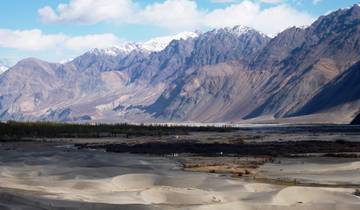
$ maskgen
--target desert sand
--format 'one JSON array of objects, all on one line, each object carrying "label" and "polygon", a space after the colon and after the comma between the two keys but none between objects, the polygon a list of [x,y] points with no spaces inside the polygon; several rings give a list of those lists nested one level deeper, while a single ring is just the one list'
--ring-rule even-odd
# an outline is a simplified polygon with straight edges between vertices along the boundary
[{"label": "desert sand", "polygon": [[286,181],[294,181],[303,183],[307,183],[323,185],[344,186],[360,186],[360,159],[342,158],[316,157],[308,157],[306,158],[279,158],[272,163],[268,163],[260,167],[258,174],[258,176],[263,176],[268,178]]},{"label": "desert sand", "polygon": [[[308,209],[317,210],[356,210],[360,209],[360,198],[354,195],[355,188],[327,187],[311,187],[289,186],[252,182],[224,175],[183,171],[178,163],[174,160],[162,157],[140,155],[107,153],[100,151],[77,150],[64,147],[33,147],[5,149],[0,146],[0,209],[117,209],[201,209],[208,210],[212,209],[275,210],[289,209],[296,210]],[[325,175],[331,173],[326,182],[353,182],[358,185],[360,178],[360,162],[341,163],[334,168],[328,163],[323,165],[319,163],[307,166],[310,174],[304,175],[306,180],[313,173]],[[286,175],[295,174],[297,179],[305,170],[304,165],[299,169],[298,165],[289,166]],[[263,172],[275,176],[275,171],[279,170],[276,165],[264,165]]]}]

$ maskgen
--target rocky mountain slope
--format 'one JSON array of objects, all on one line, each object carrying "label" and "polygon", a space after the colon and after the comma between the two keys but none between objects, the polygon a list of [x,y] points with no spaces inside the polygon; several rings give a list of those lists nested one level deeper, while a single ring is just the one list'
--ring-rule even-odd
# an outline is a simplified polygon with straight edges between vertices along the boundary
[{"label": "rocky mountain slope", "polygon": [[[323,86],[332,80],[340,73],[347,69],[359,60],[360,50],[359,45],[360,33],[359,29],[360,17],[360,7],[356,5],[350,9],[345,9],[334,12],[327,16],[320,17],[317,21],[303,31],[300,31],[300,35],[304,37],[303,42],[299,41],[282,61],[272,66],[271,69],[279,71],[277,78],[281,78],[282,81],[273,85],[269,85],[265,91],[271,95],[267,101],[249,115],[248,118],[256,117],[261,115],[272,114],[276,117],[285,117],[290,116],[299,109]],[[275,92],[273,88],[277,88]]]},{"label": "rocky mountain slope", "polygon": [[350,120],[356,117],[360,110],[360,61],[351,67],[343,73],[337,76],[334,80],[330,82],[319,90],[317,94],[310,100],[296,113],[293,115],[306,115],[324,112],[322,113],[342,112],[341,116],[348,116],[349,120]]},{"label": "rocky mountain slope", "polygon": [[[180,119],[184,117],[189,120],[218,121],[240,121],[244,119],[263,118],[272,119],[290,117],[300,109],[316,94],[319,89],[331,81],[339,74],[345,71],[359,59],[360,52],[358,47],[359,39],[359,6],[355,5],[352,9],[344,10],[339,10],[327,16],[322,17],[309,27],[304,29],[298,28],[291,28],[281,33],[269,42],[264,48],[253,55],[247,55],[250,65],[243,63],[243,65],[236,64],[231,67],[232,71],[227,77],[222,75],[218,78],[214,78],[208,75],[201,79],[198,75],[204,73],[201,69],[184,83],[184,88],[176,91],[183,97],[176,97],[166,108],[162,107],[163,116],[170,118]],[[212,65],[213,72],[221,74],[226,68],[222,66]],[[343,122],[348,120],[346,116],[339,114],[338,122]],[[251,78],[247,78],[243,75],[239,76],[240,72],[245,72]],[[209,99],[212,95],[216,97],[223,96],[213,100]],[[241,62],[241,58],[237,58],[237,62]],[[227,105],[225,97],[229,100]]]},{"label": "rocky mountain slope", "polygon": [[213,30],[205,33],[185,33],[175,37],[158,38],[144,43],[131,43],[120,48],[94,49],[64,64],[50,63],[31,58],[21,61],[0,77],[0,119],[33,120],[128,122],[181,121],[210,122],[280,122],[287,120],[294,122],[331,122],[350,123],[360,111],[359,97],[360,25],[360,6],[355,4],[352,8],[342,9],[320,18],[307,28],[290,28],[272,38],[250,28],[241,26]]}]

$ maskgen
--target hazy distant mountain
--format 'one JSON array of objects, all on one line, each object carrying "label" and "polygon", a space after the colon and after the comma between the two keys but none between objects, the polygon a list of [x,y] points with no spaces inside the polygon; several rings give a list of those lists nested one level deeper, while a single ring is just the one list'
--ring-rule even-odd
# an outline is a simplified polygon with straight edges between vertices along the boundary
[{"label": "hazy distant mountain", "polygon": [[319,19],[307,28],[289,28],[272,39],[253,29],[241,26],[213,30],[205,33],[183,33],[173,37],[158,38],[142,43],[131,43],[116,48],[94,49],[64,64],[50,63],[31,58],[21,61],[0,76],[0,119],[76,121],[90,121],[113,122],[128,121],[132,122],[177,121],[212,122],[240,122],[245,119],[254,122],[333,122],[350,123],[360,112],[359,92],[360,32],[360,7],[355,4],[352,8],[339,10]]}]

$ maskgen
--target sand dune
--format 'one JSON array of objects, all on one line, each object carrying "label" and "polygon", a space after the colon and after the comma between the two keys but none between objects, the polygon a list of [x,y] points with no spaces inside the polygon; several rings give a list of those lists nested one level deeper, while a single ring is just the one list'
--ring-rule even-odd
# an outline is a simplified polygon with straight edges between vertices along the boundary
[{"label": "sand dune", "polygon": [[[256,210],[263,209],[280,210],[285,209],[300,210],[304,209],[321,210],[339,209],[344,210],[360,209],[360,198],[351,194],[355,189],[335,188],[293,187],[283,187],[270,184],[256,183],[250,183],[243,180],[212,174],[187,172],[179,170],[179,166],[174,161],[161,157],[124,154],[113,154],[96,151],[75,151],[59,148],[40,149],[0,151],[0,209],[18,209],[25,206],[30,210],[35,209],[57,209],[61,208],[74,209],[189,209],[233,209]],[[349,168],[358,169],[358,163],[350,164],[344,163],[336,168],[342,172]],[[324,172],[331,169],[325,165]]]},{"label": "sand dune", "polygon": [[[260,168],[260,175],[277,179],[281,179],[291,181],[303,182],[308,183],[322,184],[333,185],[360,185],[360,161],[357,159],[343,160],[336,158],[298,158],[296,159],[292,158],[288,159],[284,158],[277,161],[271,164],[266,164]],[[276,162],[280,161],[280,164]]]}]

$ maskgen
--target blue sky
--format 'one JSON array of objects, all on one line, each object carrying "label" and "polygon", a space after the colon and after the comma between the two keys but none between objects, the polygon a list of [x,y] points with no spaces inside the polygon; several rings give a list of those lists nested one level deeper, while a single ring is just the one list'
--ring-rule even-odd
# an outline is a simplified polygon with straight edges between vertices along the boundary
[{"label": "blue sky", "polygon": [[141,42],[158,36],[173,35],[180,32],[197,30],[204,31],[215,28],[238,25],[247,25],[272,36],[284,29],[293,25],[300,26],[310,24],[319,16],[341,8],[349,7],[358,2],[358,0],[195,0],[144,0],[140,1],[132,0],[2,0],[0,10],[0,59],[7,59],[13,63],[23,58],[30,57],[37,57],[51,61],[60,61],[72,58],[94,47],[107,47],[121,45],[126,42]]}]

